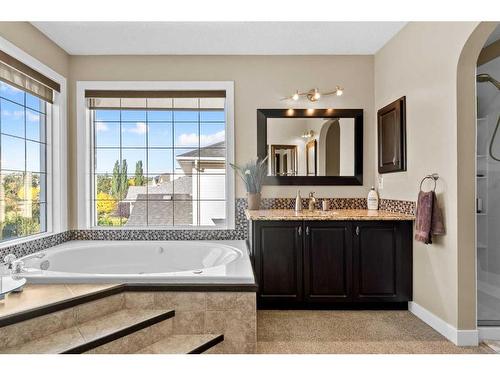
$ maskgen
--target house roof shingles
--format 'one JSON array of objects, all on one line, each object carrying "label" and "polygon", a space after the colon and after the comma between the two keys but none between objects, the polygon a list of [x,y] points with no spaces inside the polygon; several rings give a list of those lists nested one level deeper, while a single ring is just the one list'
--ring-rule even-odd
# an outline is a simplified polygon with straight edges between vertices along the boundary
[{"label": "house roof shingles", "polygon": [[[171,181],[161,183],[155,186],[130,186],[126,198],[130,205],[130,214],[125,226],[143,226],[147,225],[154,226],[185,225],[192,224],[192,204],[190,200],[173,202],[172,198],[190,199],[192,192],[192,176],[184,176]],[[145,199],[149,199],[148,203]]]}]

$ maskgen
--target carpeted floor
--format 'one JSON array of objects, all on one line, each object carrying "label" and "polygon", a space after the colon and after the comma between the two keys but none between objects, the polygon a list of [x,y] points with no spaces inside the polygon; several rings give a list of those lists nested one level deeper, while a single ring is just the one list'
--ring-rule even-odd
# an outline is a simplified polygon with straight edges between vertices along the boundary
[{"label": "carpeted floor", "polygon": [[408,311],[301,311],[259,310],[257,320],[257,353],[285,353],[289,354],[310,353],[340,353],[362,354],[366,353],[407,354],[415,353],[428,354],[478,354],[495,353],[489,347],[483,344],[478,347],[457,347]]}]

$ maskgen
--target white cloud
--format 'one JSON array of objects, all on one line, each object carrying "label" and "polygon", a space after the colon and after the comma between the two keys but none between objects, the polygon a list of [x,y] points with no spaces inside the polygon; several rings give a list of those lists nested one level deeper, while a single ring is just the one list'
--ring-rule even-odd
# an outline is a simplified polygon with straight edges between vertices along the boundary
[{"label": "white cloud", "polygon": [[[202,146],[206,146],[223,141],[225,138],[225,131],[221,131],[213,134],[201,135],[200,139],[200,143]],[[192,147],[194,146],[198,146],[198,135],[194,133],[184,133],[179,136],[177,141],[177,145],[182,146],[188,146]]]},{"label": "white cloud", "polygon": [[96,131],[99,132],[105,132],[109,130],[109,129],[106,123],[98,122],[96,124]]},{"label": "white cloud", "polygon": [[27,116],[27,120],[31,122],[38,122],[40,120],[40,116],[36,113],[28,111],[26,112]]},{"label": "white cloud", "polygon": [[134,128],[126,128],[126,132],[127,130],[128,132],[141,135],[146,133],[147,129],[147,125],[143,122],[137,122]]},{"label": "white cloud", "polygon": [[6,117],[12,117],[16,119],[19,119],[23,117],[24,113],[24,111],[17,110],[15,111],[6,110],[2,110],[2,115]]}]

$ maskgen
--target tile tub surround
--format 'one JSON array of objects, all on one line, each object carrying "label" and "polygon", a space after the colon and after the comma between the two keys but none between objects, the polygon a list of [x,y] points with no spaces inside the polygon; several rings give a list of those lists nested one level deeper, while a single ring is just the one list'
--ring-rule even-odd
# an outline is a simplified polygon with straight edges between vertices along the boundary
[{"label": "tile tub surround", "polygon": [[[0,350],[3,351],[6,349],[27,343],[40,338],[69,328],[78,324],[82,324],[92,319],[114,312],[121,310],[125,307],[125,299],[123,294],[116,294],[104,298],[57,311],[13,324],[0,327]],[[47,290],[44,292],[50,294]]]},{"label": "tile tub surround", "polygon": [[0,249],[0,263],[3,262],[3,258],[8,254],[11,253],[19,257],[20,257],[43,250],[50,247],[56,246],[63,243],[71,240],[72,236],[71,231],[66,231],[61,233],[50,235],[45,237],[27,241],[19,244],[4,247]]},{"label": "tile tub surround", "polygon": [[[235,230],[157,230],[153,229],[131,230],[96,229],[86,230],[73,230],[6,247],[0,249],[0,261],[7,254],[12,253],[18,257],[24,256],[72,240],[242,240],[248,238],[248,223],[244,213],[248,203],[246,198],[237,198],[235,206]],[[413,215],[415,211],[415,202],[386,199],[380,199],[380,209],[385,211],[398,212]],[[347,209],[366,209],[366,198],[327,198],[331,210]],[[293,209],[295,204],[295,198],[262,198],[261,209]],[[324,198],[317,198],[316,209],[321,209],[321,203]],[[303,207],[307,206],[307,198],[302,198]]]},{"label": "tile tub surround", "polygon": [[41,315],[40,309],[47,311],[62,310],[56,306],[63,303],[76,305],[78,301],[84,299],[89,302],[94,298],[117,294],[121,291],[120,285],[114,284],[49,284],[45,285],[26,285],[22,293],[10,293],[0,303],[0,328],[9,322],[5,320],[16,320],[15,317],[27,313],[32,316],[37,315]]},{"label": "tile tub surround", "polygon": [[279,220],[290,221],[299,220],[330,221],[368,221],[372,220],[379,221],[412,221],[416,218],[412,215],[394,212],[377,210],[378,211],[372,211],[364,209],[345,209],[324,211],[318,210],[311,211],[307,210],[296,212],[292,209],[265,209],[263,210],[246,210],[247,219],[251,220],[272,221]]},{"label": "tile tub surround", "polygon": [[234,354],[239,353],[254,353],[256,347],[257,327],[256,294],[252,292],[163,292],[125,292],[125,307],[130,308],[141,306],[141,308],[163,309],[167,306],[175,311],[176,316],[173,322],[173,333],[182,335],[189,334],[224,334],[224,341],[210,351],[212,353]]},{"label": "tile tub surround", "polygon": [[[82,323],[103,315],[107,315],[121,309],[137,309],[176,310],[171,331],[172,335],[224,335],[224,341],[210,351],[221,353],[251,353],[255,350],[256,330],[256,290],[242,289],[237,286],[233,286],[208,290],[198,285],[198,289],[190,289],[194,286],[156,285],[135,284],[111,285],[60,284],[56,285],[28,285],[23,293],[8,295],[4,302],[0,303],[0,349],[20,345],[54,332],[71,327],[75,322]],[[134,351],[138,344],[143,341],[144,333],[138,333],[117,342],[108,344],[95,352],[112,351],[110,352],[125,352]],[[88,296],[98,298],[89,301]]]}]

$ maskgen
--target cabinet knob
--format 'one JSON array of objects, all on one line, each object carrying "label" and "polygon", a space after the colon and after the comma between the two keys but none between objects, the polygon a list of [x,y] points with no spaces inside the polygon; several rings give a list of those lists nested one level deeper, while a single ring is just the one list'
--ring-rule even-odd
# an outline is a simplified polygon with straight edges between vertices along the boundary
[{"label": "cabinet knob", "polygon": [[300,225],[297,229],[299,237],[300,236],[302,235],[302,228]]},{"label": "cabinet knob", "polygon": [[358,235],[359,236],[360,231],[359,226],[356,226],[355,232],[357,236]]},{"label": "cabinet knob", "polygon": [[306,235],[309,236],[309,231],[310,233],[309,229],[309,226],[306,226]]}]

